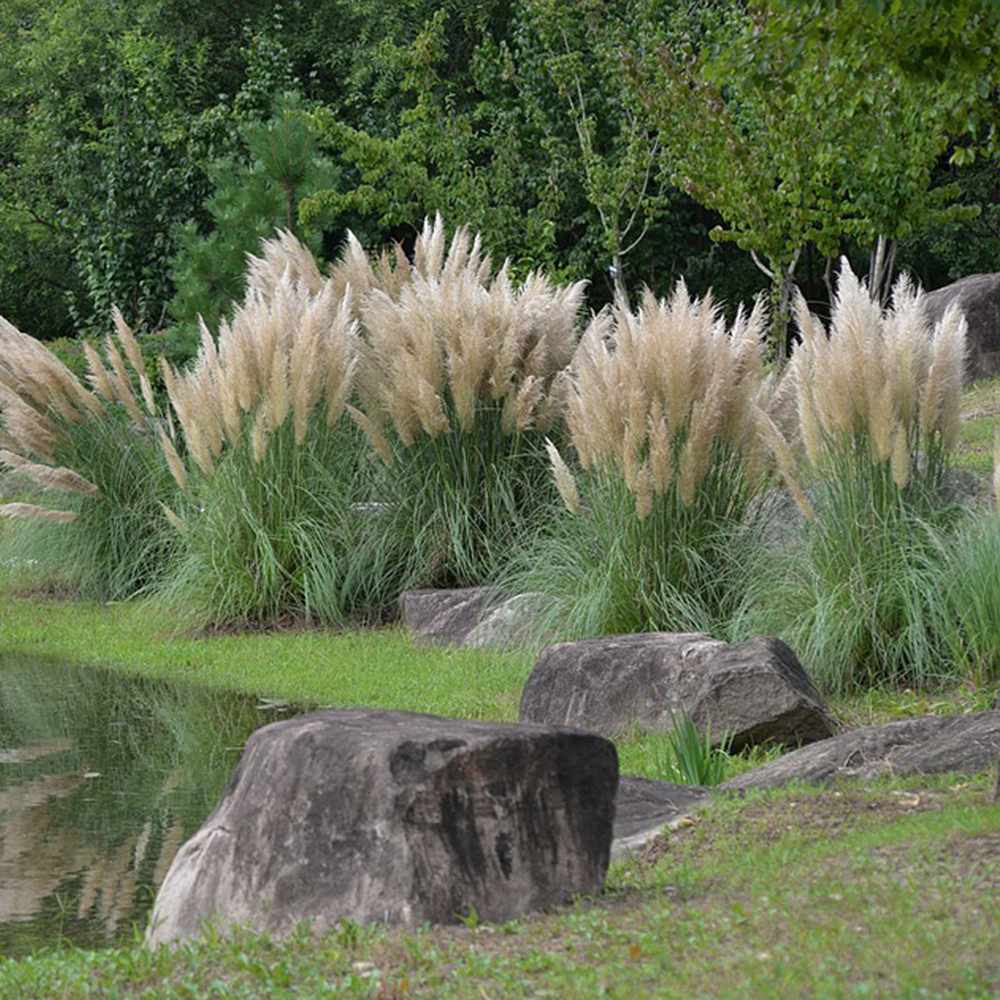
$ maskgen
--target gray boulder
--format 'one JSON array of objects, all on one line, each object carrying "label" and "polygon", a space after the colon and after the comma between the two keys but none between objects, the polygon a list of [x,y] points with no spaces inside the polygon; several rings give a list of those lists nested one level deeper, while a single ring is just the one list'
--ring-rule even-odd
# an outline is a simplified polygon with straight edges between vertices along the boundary
[{"label": "gray boulder", "polygon": [[968,325],[967,345],[969,350],[965,375],[967,381],[990,377],[1000,373],[1000,273],[971,275],[926,295],[924,300],[925,314],[932,324],[940,320],[950,304],[956,303],[965,315]]},{"label": "gray boulder", "polygon": [[455,720],[410,713],[334,710],[317,712],[265,726],[252,734],[219,806],[176,856],[157,895],[146,938],[150,945],[193,938],[209,919],[222,931],[236,924],[283,938],[303,919],[320,932],[343,919],[411,925],[454,922],[473,910],[484,920],[503,921],[601,889],[609,859],[618,773],[615,747],[599,736],[570,730]]},{"label": "gray boulder", "polygon": [[400,597],[401,614],[405,626],[416,642],[479,648],[508,648],[538,642],[538,622],[549,606],[549,599],[539,593],[526,593],[509,597],[489,586],[456,589],[429,589],[406,591]]},{"label": "gray boulder", "polygon": [[953,716],[928,716],[853,730],[797,750],[743,774],[718,787],[723,790],[777,787],[794,781],[823,782],[840,777],[870,779],[885,775],[931,774],[951,771],[976,772],[989,767],[1000,755],[1000,710]]},{"label": "gray boulder", "polygon": [[611,849],[611,859],[616,859],[627,853],[645,848],[665,828],[676,826],[687,817],[710,801],[710,793],[707,788],[679,784],[633,776],[622,776],[619,781],[615,807],[614,838]]},{"label": "gray boulder", "polygon": [[400,597],[400,606],[403,623],[415,641],[441,645],[461,645],[492,608],[502,602],[503,598],[495,589],[486,587],[472,587],[457,589],[422,589],[403,592]]},{"label": "gray boulder", "polygon": [[779,639],[759,637],[737,644],[728,644],[697,633],[652,633],[601,638],[553,645],[543,650],[523,690],[520,712],[521,721],[582,728],[611,737],[636,727],[656,731],[670,731],[675,717],[686,713],[703,732],[708,726],[717,744],[728,734],[735,750],[758,743],[798,745],[831,737],[835,727],[815,689],[791,649]]},{"label": "gray boulder", "polygon": [[529,645],[539,640],[539,622],[550,606],[550,599],[541,593],[529,592],[508,598],[488,608],[483,617],[465,636],[463,645],[472,648],[506,648]]}]

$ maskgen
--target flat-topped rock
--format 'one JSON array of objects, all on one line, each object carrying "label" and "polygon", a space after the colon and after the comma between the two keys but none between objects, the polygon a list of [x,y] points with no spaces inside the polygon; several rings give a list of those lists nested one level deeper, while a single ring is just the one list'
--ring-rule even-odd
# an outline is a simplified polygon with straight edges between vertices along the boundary
[{"label": "flat-topped rock", "polygon": [[700,786],[682,785],[634,776],[621,776],[618,787],[611,858],[615,859],[629,852],[643,849],[665,828],[669,828],[709,802],[711,797],[709,789]]},{"label": "flat-topped rock", "polygon": [[568,725],[612,736],[637,728],[656,731],[669,731],[679,715],[688,715],[703,732],[708,728],[717,744],[728,734],[735,751],[749,745],[770,742],[794,746],[833,736],[834,725],[820,697],[791,649],[778,638],[759,637],[737,644],[724,643],[698,633],[649,633],[593,639],[550,646],[542,652],[522,692],[520,720],[553,725]]},{"label": "flat-topped rock", "polygon": [[252,734],[219,806],[176,856],[158,893],[146,938],[151,945],[196,937],[207,919],[223,931],[236,924],[282,938],[304,919],[321,931],[344,919],[411,925],[455,922],[474,909],[481,920],[503,921],[601,889],[609,860],[618,777],[616,748],[594,734],[549,727],[456,720],[421,714],[357,710],[316,712],[263,727]]},{"label": "flat-topped rock", "polygon": [[718,787],[723,790],[777,787],[794,781],[823,782],[840,777],[871,779],[886,775],[932,774],[953,771],[974,773],[989,767],[1000,755],[1000,710],[952,716],[927,716],[853,730],[797,750],[743,774]]}]

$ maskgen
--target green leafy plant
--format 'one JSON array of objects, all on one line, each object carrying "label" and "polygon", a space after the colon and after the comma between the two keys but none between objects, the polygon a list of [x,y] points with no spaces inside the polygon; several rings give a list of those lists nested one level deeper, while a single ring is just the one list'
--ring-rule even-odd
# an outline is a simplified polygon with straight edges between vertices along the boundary
[{"label": "green leafy plant", "polygon": [[672,712],[670,714],[670,729],[665,732],[643,732],[636,739],[627,741],[623,749],[629,768],[652,778],[683,784],[714,786],[729,778],[737,768],[730,753],[731,738],[725,737],[720,740],[713,735],[710,724],[702,731],[685,712]]},{"label": "green leafy plant", "polygon": [[667,738],[672,757],[672,768],[681,778],[683,783],[710,786],[717,785],[725,778],[731,738],[725,737],[716,747],[709,724],[702,733],[688,715],[671,715],[672,729]]}]

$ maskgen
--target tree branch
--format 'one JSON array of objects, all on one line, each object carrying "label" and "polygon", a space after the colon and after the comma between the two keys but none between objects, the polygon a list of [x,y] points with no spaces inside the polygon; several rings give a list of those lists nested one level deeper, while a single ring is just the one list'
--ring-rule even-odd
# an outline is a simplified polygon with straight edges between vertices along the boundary
[{"label": "tree branch", "polygon": [[772,281],[776,280],[774,271],[769,268],[763,263],[755,250],[751,250],[750,253],[753,260],[757,267]]}]

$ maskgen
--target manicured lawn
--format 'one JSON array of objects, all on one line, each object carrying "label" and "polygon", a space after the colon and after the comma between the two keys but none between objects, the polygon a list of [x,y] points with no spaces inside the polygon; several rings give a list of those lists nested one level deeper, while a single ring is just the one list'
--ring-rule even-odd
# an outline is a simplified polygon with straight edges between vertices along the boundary
[{"label": "manicured lawn", "polygon": [[414,646],[400,629],[355,632],[292,631],[193,638],[172,634],[170,622],[148,608],[133,604],[102,605],[1,596],[0,601],[0,650],[47,656],[111,667],[132,673],[245,691],[263,697],[313,705],[381,707],[474,718],[516,720],[521,688],[530,670],[531,660],[527,655]]},{"label": "manicured lawn", "polygon": [[606,893],[598,900],[580,900],[554,913],[502,924],[402,931],[348,926],[315,941],[304,931],[284,944],[250,936],[149,953],[141,945],[98,952],[55,951],[0,965],[0,998],[155,997],[159,998],[360,996],[365,997],[786,997],[799,996],[988,997],[1000,988],[1000,807],[988,804],[987,779],[947,779],[881,783],[876,788],[790,789],[717,804],[691,824],[655,842],[645,856],[612,867]]}]

